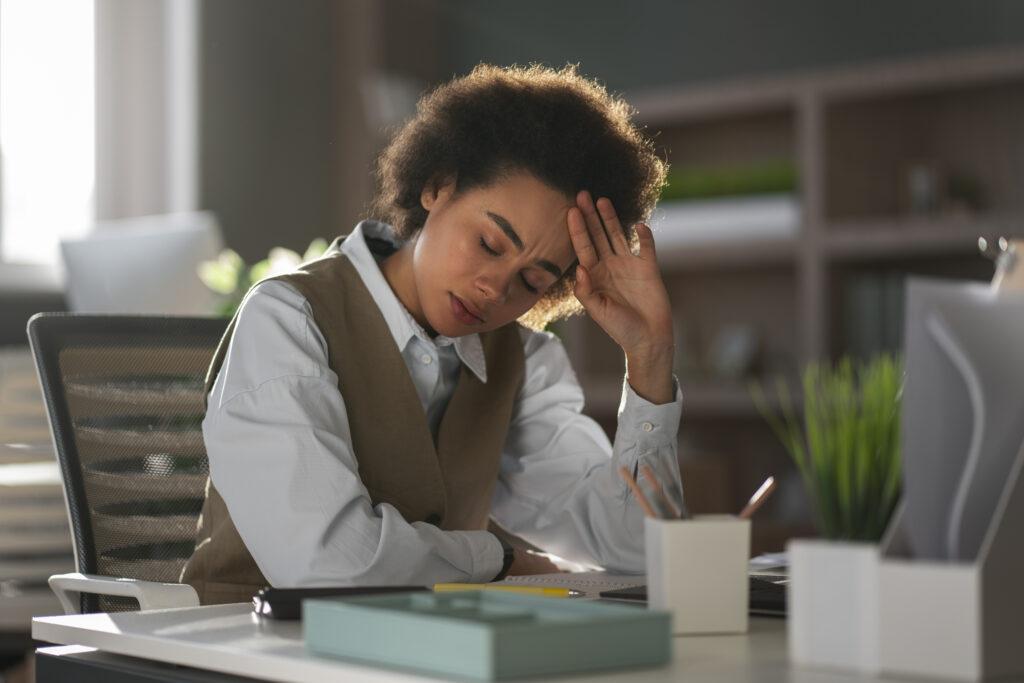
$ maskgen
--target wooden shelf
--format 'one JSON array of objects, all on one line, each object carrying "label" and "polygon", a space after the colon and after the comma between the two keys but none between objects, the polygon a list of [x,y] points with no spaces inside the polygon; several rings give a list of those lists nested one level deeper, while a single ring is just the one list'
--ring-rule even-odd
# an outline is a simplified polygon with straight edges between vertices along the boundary
[{"label": "wooden shelf", "polygon": [[681,88],[663,88],[625,93],[627,100],[633,104],[645,124],[659,127],[684,121],[703,121],[711,117],[794,109],[808,96],[835,102],[890,93],[915,92],[1006,80],[1024,75],[1024,52],[1017,45],[936,56],[807,71],[777,77],[741,79],[722,83]]},{"label": "wooden shelf", "polygon": [[825,231],[825,252],[831,260],[879,259],[955,254],[972,255],[978,253],[977,239],[982,236],[989,238],[1024,234],[1024,215],[1010,216],[959,216],[928,218],[902,218],[832,223]]},{"label": "wooden shelf", "polygon": [[[723,417],[761,419],[760,414],[752,398],[747,384],[739,381],[728,381],[690,380],[680,378],[683,401],[683,423],[692,418]],[[582,382],[586,400],[585,412],[596,417],[615,417],[621,398],[622,378],[596,378]],[[774,391],[774,379],[758,379],[765,389],[769,406],[776,411],[781,410],[781,405]],[[799,411],[800,397],[793,395],[794,408]]]},{"label": "wooden shelf", "polygon": [[664,270],[677,272],[711,270],[723,268],[734,269],[767,266],[795,266],[798,243],[796,238],[778,238],[774,239],[724,241],[715,243],[705,243],[688,246],[680,246],[658,247],[658,261]]},{"label": "wooden shelf", "polygon": [[[748,387],[745,383],[729,381],[717,383],[703,381],[691,382],[681,379],[682,383],[684,414],[704,417],[716,416],[761,418]],[[781,405],[772,388],[774,380],[758,379],[765,391],[768,404],[772,410],[779,410]]]},{"label": "wooden shelf", "polygon": [[751,553],[755,555],[771,552],[780,552],[786,550],[786,543],[793,538],[817,538],[819,535],[813,524],[809,522],[778,521],[767,518],[759,518],[755,515],[752,526]]}]

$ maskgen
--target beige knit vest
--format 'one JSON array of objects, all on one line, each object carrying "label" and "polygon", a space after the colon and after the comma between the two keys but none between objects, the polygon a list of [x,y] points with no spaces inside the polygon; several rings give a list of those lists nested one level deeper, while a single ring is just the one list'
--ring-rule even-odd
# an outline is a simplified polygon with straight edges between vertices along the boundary
[{"label": "beige knit vest", "polygon": [[[339,252],[341,236],[324,256],[292,273],[275,278],[291,284],[307,298],[316,324],[326,340],[329,366],[338,376],[338,387],[345,401],[359,476],[375,505],[387,501],[409,522],[426,521],[447,530],[486,529],[494,485],[514,403],[523,378],[523,348],[515,323],[481,335],[487,370],[486,385],[462,365],[458,382],[439,426],[436,447],[409,372],[378,307],[349,259]],[[210,481],[199,524],[196,550],[184,568],[181,581],[195,587],[202,605],[246,601],[268,583],[238,534],[224,501]],[[206,393],[210,391],[225,357],[236,322],[232,320],[215,354],[206,379]]]}]

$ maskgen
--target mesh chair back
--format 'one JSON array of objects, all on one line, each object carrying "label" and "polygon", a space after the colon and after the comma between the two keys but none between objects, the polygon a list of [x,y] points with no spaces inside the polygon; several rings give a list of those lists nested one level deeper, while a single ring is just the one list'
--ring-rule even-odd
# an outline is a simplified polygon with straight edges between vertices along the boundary
[{"label": "mesh chair back", "polygon": [[[228,320],[213,318],[40,314],[29,320],[28,333],[42,386],[63,479],[73,537],[77,570],[83,573],[177,583],[184,564],[194,551],[197,522],[204,498],[208,466],[200,425],[204,414],[203,377]],[[113,611],[136,608],[135,602],[83,594],[82,612]]]}]

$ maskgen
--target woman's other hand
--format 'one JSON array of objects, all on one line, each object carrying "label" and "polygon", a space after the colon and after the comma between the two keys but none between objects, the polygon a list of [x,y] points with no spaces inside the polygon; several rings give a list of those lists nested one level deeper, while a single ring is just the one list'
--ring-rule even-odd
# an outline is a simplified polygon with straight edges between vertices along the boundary
[{"label": "woman's other hand", "polygon": [[533,553],[530,551],[520,548],[514,548],[514,554],[513,561],[507,576],[526,575],[556,573],[562,571],[544,555]]}]

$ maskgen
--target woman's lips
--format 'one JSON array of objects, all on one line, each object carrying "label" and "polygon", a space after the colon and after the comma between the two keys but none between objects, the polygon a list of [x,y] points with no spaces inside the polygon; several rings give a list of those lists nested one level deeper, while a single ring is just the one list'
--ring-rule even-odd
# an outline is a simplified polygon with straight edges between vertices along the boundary
[{"label": "woman's lips", "polygon": [[472,313],[460,299],[454,295],[450,295],[451,305],[453,313],[458,320],[463,323],[469,325],[478,325],[484,321]]}]

